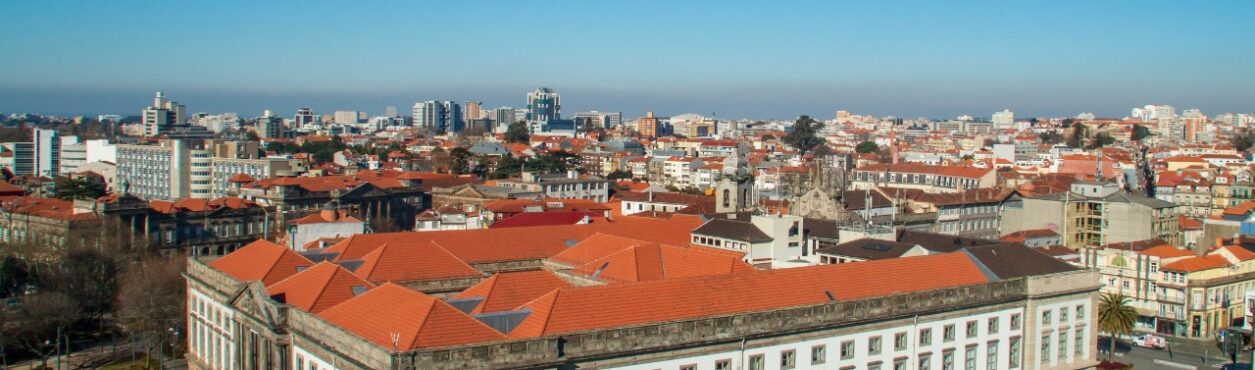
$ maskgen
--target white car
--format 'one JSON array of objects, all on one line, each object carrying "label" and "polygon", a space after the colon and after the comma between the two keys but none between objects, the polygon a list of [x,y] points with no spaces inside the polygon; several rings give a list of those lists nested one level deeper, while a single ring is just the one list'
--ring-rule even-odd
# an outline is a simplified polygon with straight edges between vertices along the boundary
[{"label": "white car", "polygon": [[1147,334],[1143,334],[1133,338],[1133,343],[1138,346],[1147,348],[1162,349],[1166,347],[1166,339],[1159,336]]}]

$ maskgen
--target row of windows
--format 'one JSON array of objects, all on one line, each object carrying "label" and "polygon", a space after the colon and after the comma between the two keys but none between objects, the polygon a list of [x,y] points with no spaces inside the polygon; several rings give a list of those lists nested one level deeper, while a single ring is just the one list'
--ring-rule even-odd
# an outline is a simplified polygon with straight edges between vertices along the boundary
[{"label": "row of windows", "polygon": [[[1021,362],[1021,337],[1011,337],[1009,345],[1008,369],[1019,369]],[[995,340],[986,343],[985,357],[986,369],[999,369],[999,341]],[[976,370],[979,359],[978,354],[978,345],[969,345],[964,348],[964,370]],[[785,350],[780,352],[779,363],[781,369],[794,369],[798,366],[796,350]],[[812,346],[810,352],[810,365],[824,365],[827,361],[827,352],[824,345]],[[955,370],[955,349],[951,348],[941,351],[939,368],[945,370]],[[925,352],[917,355],[917,370],[932,370],[934,363],[934,357],[932,352]],[[749,356],[747,370],[765,370],[767,358],[765,354],[753,354]],[[891,369],[896,370],[909,370],[909,357],[901,356],[892,360]],[[715,370],[732,370],[732,359],[721,359],[715,361],[714,366]],[[884,362],[879,360],[866,363],[865,369],[872,370],[880,370],[886,367]],[[679,366],[679,370],[697,370],[697,364],[688,364]],[[858,368],[854,364],[840,368],[844,370],[852,370]],[[843,354],[841,359],[846,360],[854,357],[847,357]],[[846,351],[846,345],[843,343],[842,352]],[[852,343],[849,348],[852,352]]]}]

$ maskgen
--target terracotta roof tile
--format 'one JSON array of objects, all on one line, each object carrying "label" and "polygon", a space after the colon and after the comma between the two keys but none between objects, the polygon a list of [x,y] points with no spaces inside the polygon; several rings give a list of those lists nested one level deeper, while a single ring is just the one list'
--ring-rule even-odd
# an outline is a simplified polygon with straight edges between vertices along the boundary
[{"label": "terracotta roof tile", "polygon": [[261,281],[264,286],[269,286],[298,273],[300,269],[307,268],[315,264],[311,261],[286,247],[265,240],[260,239],[208,263],[208,265],[242,281]]},{"label": "terracotta roof tile", "polygon": [[[317,314],[330,323],[370,341],[388,350],[406,351],[421,348],[441,347],[505,339],[504,335],[442,301],[422,293],[389,283],[380,286]],[[394,334],[399,337],[394,346],[392,339]]]},{"label": "terracotta roof tile", "polygon": [[1163,265],[1160,269],[1163,270],[1183,272],[1194,272],[1231,266],[1231,263],[1221,255],[1213,254],[1205,256],[1188,258]]},{"label": "terracotta roof tile", "polygon": [[547,270],[533,270],[531,271],[505,272],[495,274],[487,279],[453,296],[453,298],[467,298],[478,297],[484,300],[470,313],[477,313],[509,311],[542,295],[557,288],[564,288],[573,286]]},{"label": "terracotta roof tile", "polygon": [[945,254],[846,264],[838,264],[682,279],[591,287],[557,289],[522,306],[532,312],[509,336],[524,337],[679,320],[824,303],[828,301],[825,291],[842,301],[908,292],[984,283],[989,281],[967,255],[959,253]]},{"label": "terracotta roof tile", "polygon": [[1143,255],[1155,257],[1162,259],[1181,257],[1194,256],[1194,253],[1188,250],[1179,248],[1166,244],[1162,244],[1138,252]]},{"label": "terracotta roof tile", "polygon": [[361,279],[349,271],[334,263],[325,261],[267,287],[267,293],[273,298],[289,305],[314,313],[320,312],[349,299],[355,295],[354,289],[370,289],[373,285]]},{"label": "terracotta roof tile", "polygon": [[385,244],[364,256],[362,265],[353,272],[364,279],[375,283],[420,281],[483,276],[483,274],[434,243],[405,246],[395,246]]}]

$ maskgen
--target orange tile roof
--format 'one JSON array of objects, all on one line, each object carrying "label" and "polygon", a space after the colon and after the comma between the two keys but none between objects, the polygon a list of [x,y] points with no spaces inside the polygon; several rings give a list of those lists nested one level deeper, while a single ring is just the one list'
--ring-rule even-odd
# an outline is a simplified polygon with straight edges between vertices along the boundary
[{"label": "orange tile roof", "polygon": [[364,256],[362,265],[353,272],[364,279],[375,283],[421,281],[457,278],[478,277],[484,275],[434,243],[430,243],[407,246],[392,246],[386,243]]},{"label": "orange tile roof", "polygon": [[1192,256],[1195,254],[1188,250],[1179,248],[1166,244],[1162,244],[1157,246],[1137,252],[1143,255],[1155,257],[1162,259]]},{"label": "orange tile roof", "polygon": [[[505,339],[504,335],[442,301],[422,293],[390,283],[380,286],[317,314],[330,323],[372,342],[388,350],[405,351],[421,348],[441,347]],[[393,334],[398,336],[395,345],[392,339]]]},{"label": "orange tile roof", "polygon": [[526,337],[687,319],[817,304],[828,302],[826,291],[841,301],[989,282],[987,278],[966,254],[954,253],[936,255],[764,271],[750,273],[667,280],[629,284],[615,284],[593,287],[557,289],[520,307],[531,310],[531,314],[511,333],[510,337]]},{"label": "orange tile roof", "polygon": [[384,244],[399,246],[419,245],[434,242],[468,264],[548,258],[568,249],[567,241],[577,242],[597,233],[601,233],[677,245],[687,245],[691,231],[702,224],[700,217],[683,217],[677,216],[666,220],[620,217],[613,223],[597,223],[582,225],[539,226],[513,228],[367,234],[354,235],[326,249],[330,253],[339,253],[338,260],[356,260]]},{"label": "orange tile roof", "polygon": [[267,287],[267,294],[279,301],[312,313],[318,313],[353,297],[355,287],[362,289],[368,289],[374,286],[363,280],[347,270],[336,264],[325,261]]},{"label": "orange tile roof", "polygon": [[601,270],[596,279],[605,282],[635,282],[725,274],[737,272],[756,271],[753,267],[745,263],[740,254],[714,252],[712,248],[694,247],[688,248],[642,242],[579,266],[569,271],[575,274],[591,276]]},{"label": "orange tile roof", "polygon": [[1231,254],[1237,259],[1241,261],[1245,261],[1255,259],[1255,252],[1252,252],[1240,246],[1232,245],[1221,247],[1226,250]]},{"label": "orange tile roof", "polygon": [[93,220],[97,218],[93,212],[75,212],[73,202],[54,198],[45,198],[29,196],[16,196],[7,198],[0,202],[0,208],[9,213],[27,215],[64,221],[82,221]]},{"label": "orange tile roof", "polygon": [[475,285],[453,296],[453,298],[467,298],[478,297],[484,300],[470,313],[477,313],[509,311],[554,289],[571,287],[572,285],[547,270],[523,271],[497,273]]},{"label": "orange tile roof", "polygon": [[283,246],[265,240],[260,239],[208,263],[208,265],[242,281],[261,281],[264,286],[269,286],[298,273],[298,269],[311,267],[314,263],[303,256]]},{"label": "orange tile roof", "polygon": [[298,225],[326,223],[343,223],[364,222],[350,215],[349,215],[347,211],[337,211],[334,215],[329,213],[317,212],[295,220],[290,221],[290,223]]},{"label": "orange tile roof", "polygon": [[1163,265],[1160,269],[1165,270],[1183,272],[1194,272],[1231,266],[1227,259],[1220,255],[1214,254],[1204,256],[1188,258]]}]

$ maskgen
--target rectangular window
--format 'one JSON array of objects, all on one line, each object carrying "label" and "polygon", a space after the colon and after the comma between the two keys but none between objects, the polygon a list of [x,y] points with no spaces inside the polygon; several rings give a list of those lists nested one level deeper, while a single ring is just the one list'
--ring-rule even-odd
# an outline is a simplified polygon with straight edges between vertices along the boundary
[{"label": "rectangular window", "polygon": [[1067,348],[1068,350],[1067,342],[1069,338],[1068,331],[1067,329],[1062,329],[1058,334],[1058,343],[1056,352],[1058,355],[1058,357],[1061,362],[1066,361],[1067,353],[1068,353]]},{"label": "rectangular window", "polygon": [[999,317],[990,317],[987,322],[987,333],[991,335],[993,334],[997,334],[999,330]]},{"label": "rectangular window", "polygon": [[1052,321],[1052,311],[1048,310],[1043,312],[1042,313],[1041,321],[1042,325],[1051,325]]},{"label": "rectangular window", "polygon": [[950,342],[954,341],[955,337],[955,328],[953,324],[949,324],[944,326],[943,333],[943,342]]},{"label": "rectangular window", "polygon": [[978,321],[970,321],[966,323],[965,338],[973,338],[977,336],[978,332]]},{"label": "rectangular window", "polygon": [[919,346],[927,346],[931,344],[931,328],[927,328],[919,330]]},{"label": "rectangular window", "polygon": [[1085,345],[1086,341],[1084,335],[1084,327],[1076,327],[1074,331],[1075,336],[1073,344],[1075,357],[1079,358],[1079,357],[1083,356],[1083,352]]},{"label": "rectangular window", "polygon": [[975,345],[966,347],[965,352],[965,370],[976,370],[976,360],[977,348]]},{"label": "rectangular window", "polygon": [[987,349],[986,360],[987,364],[986,369],[996,369],[998,361],[998,350],[999,341],[991,341],[987,343]]},{"label": "rectangular window", "polygon": [[868,370],[881,370],[881,363],[879,362],[872,362],[874,363],[869,363],[867,367]]},{"label": "rectangular window", "polygon": [[917,370],[931,370],[931,353],[926,353],[919,355]]},{"label": "rectangular window", "polygon": [[906,332],[895,333],[894,348],[895,351],[902,351],[907,349],[908,341],[908,337]]},{"label": "rectangular window", "polygon": [[685,364],[687,365],[682,365],[678,368],[681,370],[695,370],[697,369],[697,365],[695,364]]},{"label": "rectangular window", "polygon": [[841,343],[841,348],[840,353],[841,359],[852,359],[855,354],[855,343],[852,341],[846,341]]},{"label": "rectangular window", "polygon": [[1021,326],[1021,316],[1019,313],[1011,314],[1010,321],[1011,331],[1020,330]]},{"label": "rectangular window", "polygon": [[715,370],[731,370],[731,359],[724,359],[716,361],[715,366]]},{"label": "rectangular window", "polygon": [[786,350],[781,352],[781,369],[790,369],[794,368],[796,363],[796,358],[794,350]]},{"label": "rectangular window", "polygon": [[1051,351],[1050,352],[1051,345],[1051,338],[1050,334],[1043,334],[1041,338],[1040,358],[1040,362],[1045,363],[1049,362]]},{"label": "rectangular window", "polygon": [[[1062,323],[1068,322],[1069,312],[1068,308],[1064,307],[1061,307],[1059,311],[1060,315],[1059,315],[1061,324]],[[1125,288],[1128,288],[1127,283],[1128,283],[1126,280],[1125,284]]]},{"label": "rectangular window", "polygon": [[894,360],[893,369],[896,370],[908,370],[907,362],[907,358],[903,357],[901,358],[897,358]]},{"label": "rectangular window", "polygon": [[811,347],[811,364],[821,364],[825,363],[826,359],[826,347],[823,345],[817,345]]},{"label": "rectangular window", "polygon": [[869,355],[876,355],[881,353],[882,336],[875,336],[868,339],[868,349]]},{"label": "rectangular window", "polygon": [[756,354],[749,357],[749,370],[763,370],[765,366],[764,355],[760,354]]},{"label": "rectangular window", "polygon": [[1078,321],[1086,319],[1085,318],[1085,313],[1086,315],[1085,306],[1083,305],[1077,305],[1075,309],[1076,312],[1075,317]]},{"label": "rectangular window", "polygon": [[1008,361],[1010,369],[1014,369],[1019,368],[1020,362],[1020,351],[1021,341],[1020,337],[1014,337],[1010,339],[1009,346],[1009,359]]},{"label": "rectangular window", "polygon": [[954,370],[954,350],[947,350],[943,352],[942,365],[942,370]]}]

